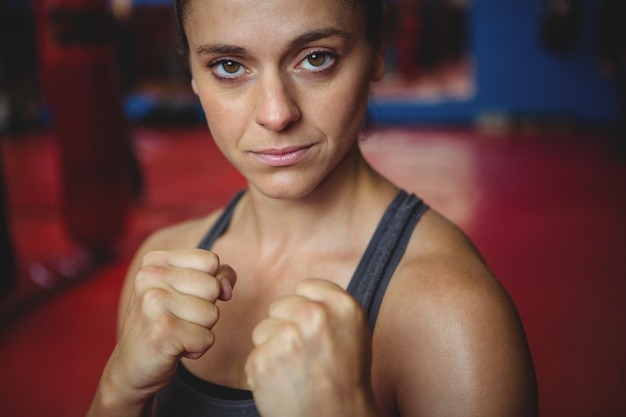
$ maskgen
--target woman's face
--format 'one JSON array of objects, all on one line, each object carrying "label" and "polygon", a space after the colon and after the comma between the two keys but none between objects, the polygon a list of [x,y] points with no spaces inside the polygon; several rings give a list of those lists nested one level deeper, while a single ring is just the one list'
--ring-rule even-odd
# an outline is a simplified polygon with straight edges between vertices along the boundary
[{"label": "woman's face", "polygon": [[190,52],[189,56],[193,89],[199,97],[214,139],[224,154],[247,179],[250,185],[267,195],[278,198],[295,198],[303,196],[315,189],[337,166],[356,143],[366,109],[370,81],[381,78],[383,71],[382,54],[375,52],[365,36],[365,14],[359,4],[343,0],[192,0],[185,21]]}]

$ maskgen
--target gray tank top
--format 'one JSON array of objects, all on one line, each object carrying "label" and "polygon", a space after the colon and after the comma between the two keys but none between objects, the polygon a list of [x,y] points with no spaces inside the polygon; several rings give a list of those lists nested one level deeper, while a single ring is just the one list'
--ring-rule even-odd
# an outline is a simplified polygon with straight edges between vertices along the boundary
[{"label": "gray tank top", "polygon": [[[416,196],[400,190],[385,212],[346,290],[361,303],[367,313],[370,329],[373,331],[380,306],[387,286],[406,248],[415,226],[428,207]],[[211,416],[230,417],[259,417],[251,392],[222,386],[205,381],[190,373],[180,362],[177,371],[168,385],[156,395],[154,414],[157,417],[205,417]],[[197,247],[210,249],[216,240],[227,228],[234,210],[244,193],[243,191],[237,194],[225,208],[221,216],[205,236]]]}]

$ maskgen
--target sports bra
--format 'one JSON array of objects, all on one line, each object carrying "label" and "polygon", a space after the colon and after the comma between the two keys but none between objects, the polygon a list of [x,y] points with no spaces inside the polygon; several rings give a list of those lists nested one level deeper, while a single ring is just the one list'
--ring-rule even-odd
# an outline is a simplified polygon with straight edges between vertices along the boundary
[{"label": "sports bra", "polygon": [[[400,189],[386,210],[359,263],[346,290],[361,303],[366,312],[370,329],[373,331],[386,288],[404,252],[416,225],[428,207],[421,199]],[[156,395],[153,414],[157,417],[204,417],[209,416],[232,417],[260,417],[250,391],[226,387],[203,380],[195,376],[179,363],[176,373],[168,385]],[[228,204],[221,215],[199,244],[199,248],[210,249],[214,243],[226,230],[236,206],[245,192],[241,190]]]}]

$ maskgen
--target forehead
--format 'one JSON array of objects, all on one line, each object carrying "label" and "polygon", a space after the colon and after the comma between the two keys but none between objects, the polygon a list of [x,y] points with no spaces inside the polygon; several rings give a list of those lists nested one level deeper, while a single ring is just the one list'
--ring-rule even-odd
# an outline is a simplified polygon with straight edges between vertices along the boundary
[{"label": "forehead", "polygon": [[333,28],[354,36],[361,33],[365,34],[364,27],[364,14],[362,8],[357,6],[358,2],[346,0],[190,0],[183,20],[191,48],[209,42],[223,42],[235,44],[245,44],[257,41],[269,44],[296,37],[301,33],[313,30]]}]

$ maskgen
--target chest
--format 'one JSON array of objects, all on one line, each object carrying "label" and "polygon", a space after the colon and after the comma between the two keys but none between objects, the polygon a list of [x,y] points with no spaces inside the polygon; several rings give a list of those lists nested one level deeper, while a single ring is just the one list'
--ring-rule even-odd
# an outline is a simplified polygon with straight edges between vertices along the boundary
[{"label": "chest", "polygon": [[237,388],[246,388],[245,365],[248,356],[253,348],[252,333],[256,325],[266,318],[271,304],[280,298],[293,293],[297,283],[309,278],[319,278],[331,281],[346,289],[363,253],[349,251],[329,253],[292,250],[283,254],[265,258],[254,252],[237,249],[226,244],[215,245],[212,250],[219,254],[221,262],[230,265],[237,272],[237,280],[233,293],[233,298],[226,302],[218,301],[217,305],[220,311],[220,318],[212,330],[215,336],[215,343],[203,357],[197,360],[184,360],[185,366],[196,375],[203,379],[219,384]]}]

